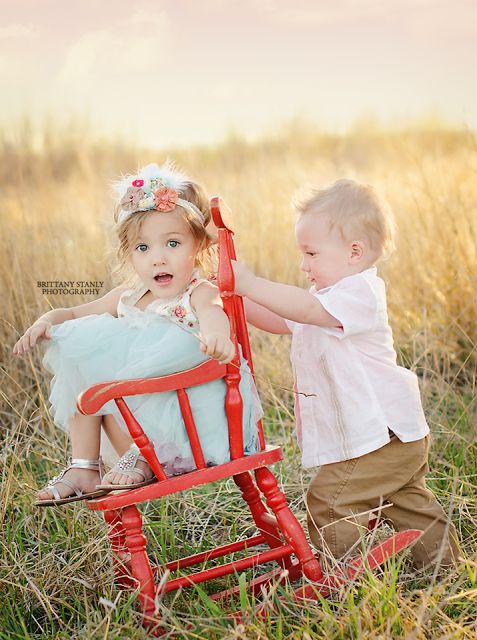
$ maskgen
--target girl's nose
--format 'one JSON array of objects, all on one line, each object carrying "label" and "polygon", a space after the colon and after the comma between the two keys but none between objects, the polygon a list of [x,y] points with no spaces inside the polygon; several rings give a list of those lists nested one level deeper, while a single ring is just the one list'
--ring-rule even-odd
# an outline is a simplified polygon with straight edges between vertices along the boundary
[{"label": "girl's nose", "polygon": [[308,272],[309,270],[309,266],[305,258],[302,258],[300,265],[300,269],[305,272]]},{"label": "girl's nose", "polygon": [[156,266],[161,265],[165,263],[165,257],[163,253],[161,252],[156,252],[154,256],[153,257],[153,264]]}]

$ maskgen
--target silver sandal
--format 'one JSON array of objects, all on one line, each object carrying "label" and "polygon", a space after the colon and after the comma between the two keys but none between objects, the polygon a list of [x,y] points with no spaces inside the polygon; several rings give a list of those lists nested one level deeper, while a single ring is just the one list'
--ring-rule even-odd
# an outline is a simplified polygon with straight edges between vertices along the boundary
[{"label": "silver sandal", "polygon": [[133,443],[126,452],[116,463],[108,473],[117,472],[126,475],[133,473],[137,474],[143,478],[143,481],[133,484],[100,484],[95,487],[98,489],[111,491],[114,490],[118,490],[133,489],[145,486],[157,482],[157,478],[153,475],[150,479],[146,480],[146,475],[142,469],[136,468],[136,463],[139,461],[147,463],[147,460],[141,455],[138,447]]},{"label": "silver sandal", "polygon": [[[110,492],[105,490],[84,493],[67,478],[64,478],[65,473],[70,469],[74,468],[83,469],[87,469],[99,471],[100,481],[104,474],[104,465],[100,456],[97,460],[79,459],[70,459],[68,466],[63,469],[59,474],[50,480],[44,488],[44,490],[49,490],[55,498],[42,500],[39,499],[34,502],[34,505],[39,507],[61,505],[76,501],[87,500],[97,498]],[[62,498],[55,485],[62,483],[73,490],[76,494]]]}]

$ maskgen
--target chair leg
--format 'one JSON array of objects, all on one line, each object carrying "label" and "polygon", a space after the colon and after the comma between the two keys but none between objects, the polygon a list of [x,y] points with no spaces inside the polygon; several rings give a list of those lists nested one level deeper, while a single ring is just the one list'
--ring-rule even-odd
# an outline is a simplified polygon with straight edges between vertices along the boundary
[{"label": "chair leg", "polygon": [[271,508],[277,519],[280,528],[288,544],[292,546],[297,557],[303,568],[303,572],[308,579],[315,581],[320,580],[323,576],[319,561],[314,555],[305,535],[303,529],[287,504],[285,496],[279,487],[276,479],[269,469],[262,467],[255,471],[256,480],[259,487],[266,499],[267,505]]},{"label": "chair leg", "polygon": [[153,571],[146,550],[146,540],[142,528],[142,520],[140,512],[135,505],[131,505],[122,509],[121,514],[122,523],[124,527],[126,544],[131,556],[131,571],[132,575],[139,584],[139,598],[143,613],[146,619],[145,626],[148,626],[157,622],[157,615],[155,611],[155,591]]},{"label": "chair leg", "polygon": [[[255,523],[260,532],[263,534],[270,548],[275,548],[283,545],[281,533],[278,527],[269,520],[272,516],[262,501],[260,494],[249,471],[235,475],[233,478],[242,493],[243,499],[247,502]],[[279,562],[292,573],[295,573],[292,560],[288,557]],[[296,578],[290,575],[291,580]]]},{"label": "chair leg", "polygon": [[108,536],[111,544],[113,564],[117,584],[123,588],[134,588],[135,584],[131,576],[131,557],[126,545],[125,536],[125,532],[122,521],[120,510],[110,510],[102,512],[108,527]]}]

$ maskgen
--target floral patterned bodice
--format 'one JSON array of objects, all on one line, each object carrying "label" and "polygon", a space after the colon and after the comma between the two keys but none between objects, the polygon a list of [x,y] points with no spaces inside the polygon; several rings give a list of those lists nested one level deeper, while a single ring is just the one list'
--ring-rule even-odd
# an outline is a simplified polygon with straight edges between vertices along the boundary
[{"label": "floral patterned bodice", "polygon": [[131,289],[124,291],[119,300],[117,309],[118,317],[126,317],[134,326],[142,326],[157,314],[168,318],[173,322],[182,326],[190,331],[198,331],[199,327],[198,323],[198,319],[192,307],[190,298],[192,293],[197,286],[203,282],[207,282],[206,278],[201,278],[198,272],[194,270],[191,280],[185,289],[179,293],[176,297],[168,299],[155,298],[143,311],[134,305],[146,294],[149,289],[146,286],[139,289]]}]

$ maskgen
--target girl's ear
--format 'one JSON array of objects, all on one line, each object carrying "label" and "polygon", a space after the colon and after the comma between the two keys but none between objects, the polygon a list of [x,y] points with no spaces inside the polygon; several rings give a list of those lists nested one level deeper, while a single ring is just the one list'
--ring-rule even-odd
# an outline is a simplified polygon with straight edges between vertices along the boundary
[{"label": "girl's ear", "polygon": [[355,264],[359,262],[362,258],[364,254],[364,243],[360,241],[353,241],[350,246],[349,261],[350,264]]}]

